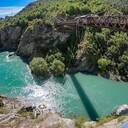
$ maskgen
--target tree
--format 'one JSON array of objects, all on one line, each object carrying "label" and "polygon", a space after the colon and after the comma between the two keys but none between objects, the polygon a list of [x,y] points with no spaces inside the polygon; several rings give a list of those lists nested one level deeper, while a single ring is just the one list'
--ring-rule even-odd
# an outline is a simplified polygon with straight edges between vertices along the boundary
[{"label": "tree", "polygon": [[98,66],[101,71],[106,71],[106,70],[110,64],[110,60],[109,60],[105,58],[100,58],[98,61]]},{"label": "tree", "polygon": [[62,75],[64,73],[65,69],[65,64],[59,60],[55,59],[51,65],[50,68],[53,74],[56,75]]},{"label": "tree", "polygon": [[33,73],[37,75],[47,76],[45,75],[47,75],[49,71],[48,70],[48,65],[45,59],[41,57],[36,57],[38,58],[33,58],[33,59],[30,63],[30,67]]}]

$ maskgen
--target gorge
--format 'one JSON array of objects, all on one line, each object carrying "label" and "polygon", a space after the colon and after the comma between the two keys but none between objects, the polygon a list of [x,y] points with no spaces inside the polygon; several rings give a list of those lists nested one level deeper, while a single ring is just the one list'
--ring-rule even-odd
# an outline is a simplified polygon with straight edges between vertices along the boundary
[{"label": "gorge", "polygon": [[[0,20],[0,96],[0,120],[5,121],[7,116],[9,120],[8,114],[16,114],[16,117],[7,123],[13,122],[17,123],[17,117],[20,122],[16,128],[21,128],[20,123],[22,124],[22,118],[23,120],[23,128],[27,128],[27,124],[35,128],[35,123],[41,122],[38,116],[41,117],[45,125],[45,118],[41,115],[43,110],[35,110],[40,107],[47,108],[48,124],[50,125],[49,120],[54,120],[58,123],[58,118],[65,124],[69,122],[68,126],[63,128],[75,128],[73,124],[75,123],[83,126],[78,126],[78,128],[85,128],[82,123],[84,123],[85,119],[92,121],[99,121],[105,118],[115,118],[120,121],[120,116],[115,116],[115,112],[119,106],[127,106],[128,102],[128,32],[121,29],[117,30],[113,28],[98,28],[94,26],[87,26],[83,29],[79,28],[75,25],[75,29],[67,31],[62,28],[60,32],[56,27],[55,22],[56,17],[65,20],[76,17],[98,15],[102,17],[109,16],[118,16],[122,15],[127,16],[128,12],[127,8],[123,8],[109,2],[102,0],[51,0],[53,1],[39,0],[28,5],[21,11],[14,16],[5,17],[5,19]],[[0,123],[0,127],[5,128],[6,126]],[[24,103],[24,105],[20,107],[20,103]],[[4,110],[10,108],[9,112]],[[52,125],[47,128],[54,128]],[[128,114],[126,107],[126,115]],[[55,128],[61,128],[56,126],[55,126]],[[127,28],[127,23],[125,25]]]}]

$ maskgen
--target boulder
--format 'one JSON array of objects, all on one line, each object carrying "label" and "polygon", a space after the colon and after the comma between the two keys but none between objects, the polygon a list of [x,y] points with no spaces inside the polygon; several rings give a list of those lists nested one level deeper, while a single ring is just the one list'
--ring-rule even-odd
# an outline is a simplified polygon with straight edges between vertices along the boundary
[{"label": "boulder", "polygon": [[85,122],[82,127],[83,128],[95,128],[96,126],[96,122],[95,121],[91,121],[89,122]]},{"label": "boulder", "polygon": [[37,107],[29,106],[24,106],[20,109],[19,113],[26,112],[33,112],[33,110]]},{"label": "boulder", "polygon": [[128,115],[128,105],[126,104],[119,106],[116,111],[115,113],[117,116]]},{"label": "boulder", "polygon": [[96,63],[92,63],[92,61],[88,58],[86,56],[76,61],[72,68],[70,68],[69,72],[73,73],[78,72],[85,72],[94,73],[97,69],[96,65],[94,64]]}]

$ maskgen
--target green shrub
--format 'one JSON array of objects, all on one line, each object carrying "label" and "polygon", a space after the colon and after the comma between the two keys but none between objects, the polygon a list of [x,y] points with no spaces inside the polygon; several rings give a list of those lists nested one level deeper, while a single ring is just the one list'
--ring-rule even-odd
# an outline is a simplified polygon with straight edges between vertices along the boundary
[{"label": "green shrub", "polygon": [[[86,51],[87,55],[87,56],[95,58],[96,59],[92,59],[96,61],[95,63],[98,63],[98,66],[101,71],[110,71],[114,73],[116,74],[114,75],[118,75],[122,76],[123,80],[128,80],[128,71],[127,73],[128,67],[127,60],[128,52],[127,54],[128,48],[128,34],[124,32],[114,32],[113,30],[105,29],[97,29],[92,28],[88,30],[87,37],[88,42]],[[92,63],[94,63],[93,60]]]},{"label": "green shrub", "polygon": [[125,52],[119,59],[120,63],[118,64],[118,68],[119,72],[121,75],[125,75],[125,76],[128,80],[128,52]]},{"label": "green shrub", "polygon": [[113,36],[112,34],[110,41],[109,39],[109,43],[116,45],[119,45],[128,44],[128,37],[127,33],[121,32],[116,32]]},{"label": "green shrub", "polygon": [[105,71],[108,67],[110,64],[110,60],[104,58],[100,58],[98,61],[98,66],[101,71]]},{"label": "green shrub", "polygon": [[62,61],[63,63],[64,59],[64,56],[63,58],[62,53],[58,52],[54,54],[55,58],[58,60]]},{"label": "green shrub", "polygon": [[48,55],[46,56],[46,60],[50,66],[55,58],[56,57],[52,54],[53,55]]},{"label": "green shrub", "polygon": [[54,60],[55,59],[59,60],[63,62],[64,60],[64,56],[63,58],[62,53],[58,52],[54,53],[51,53],[51,55],[47,55],[46,58],[47,61],[50,65]]},{"label": "green shrub", "polygon": [[119,53],[121,56],[123,52],[128,49],[128,34],[123,32],[118,33],[120,32],[116,32],[115,34],[111,36],[110,40],[108,41],[109,45],[113,45],[117,47],[119,51]]},{"label": "green shrub", "polygon": [[65,65],[62,61],[55,59],[54,60],[50,67],[51,71],[54,75],[63,75],[65,70]]},{"label": "green shrub", "polygon": [[32,26],[30,25],[34,26],[34,25],[43,23],[44,22],[40,19],[36,19],[38,18],[34,19],[31,21],[29,21],[29,26]]},{"label": "green shrub", "polygon": [[30,63],[30,67],[33,73],[37,75],[45,76],[49,74],[53,74],[57,76],[57,75],[61,75],[64,74],[65,68],[65,64],[63,63],[64,59],[64,58],[60,52],[55,53],[50,55],[47,55],[45,59],[40,57],[33,58],[33,59]]},{"label": "green shrub", "polygon": [[48,74],[48,65],[45,59],[40,57],[36,57],[38,58],[33,58],[33,59],[30,63],[30,67],[33,73],[37,75],[41,75],[44,76]]}]

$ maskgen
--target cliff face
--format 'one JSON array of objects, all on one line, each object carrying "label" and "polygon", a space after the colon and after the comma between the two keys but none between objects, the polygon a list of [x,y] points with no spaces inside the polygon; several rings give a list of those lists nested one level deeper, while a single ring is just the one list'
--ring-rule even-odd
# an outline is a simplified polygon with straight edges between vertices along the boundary
[{"label": "cliff face", "polygon": [[51,50],[58,47],[59,48],[64,50],[66,48],[66,44],[70,38],[70,34],[66,33],[61,33],[54,30],[51,25],[45,24],[39,24],[41,25],[36,25],[31,28],[31,29],[29,28],[24,31],[23,32],[22,28],[18,26],[14,27],[9,27],[1,29],[0,30],[0,48],[9,49],[14,49],[16,50],[18,55],[22,56],[29,57],[37,55],[46,53],[47,51],[51,49]]},{"label": "cliff face", "polygon": [[26,29],[26,30],[23,34],[21,38],[18,46],[17,53],[22,56],[26,56],[29,57],[39,55],[45,55],[45,53],[49,50],[51,50],[55,48],[60,48],[62,50],[65,48],[66,44],[70,38],[70,34],[66,33],[61,33],[54,30],[51,25],[45,24],[41,24],[39,25],[40,24],[33,26],[33,28],[29,29],[31,28]]},{"label": "cliff face", "polygon": [[22,31],[21,27],[18,26],[14,27],[10,27],[12,26],[0,29],[0,48],[9,49],[17,49],[20,39],[21,35],[22,35]]}]

